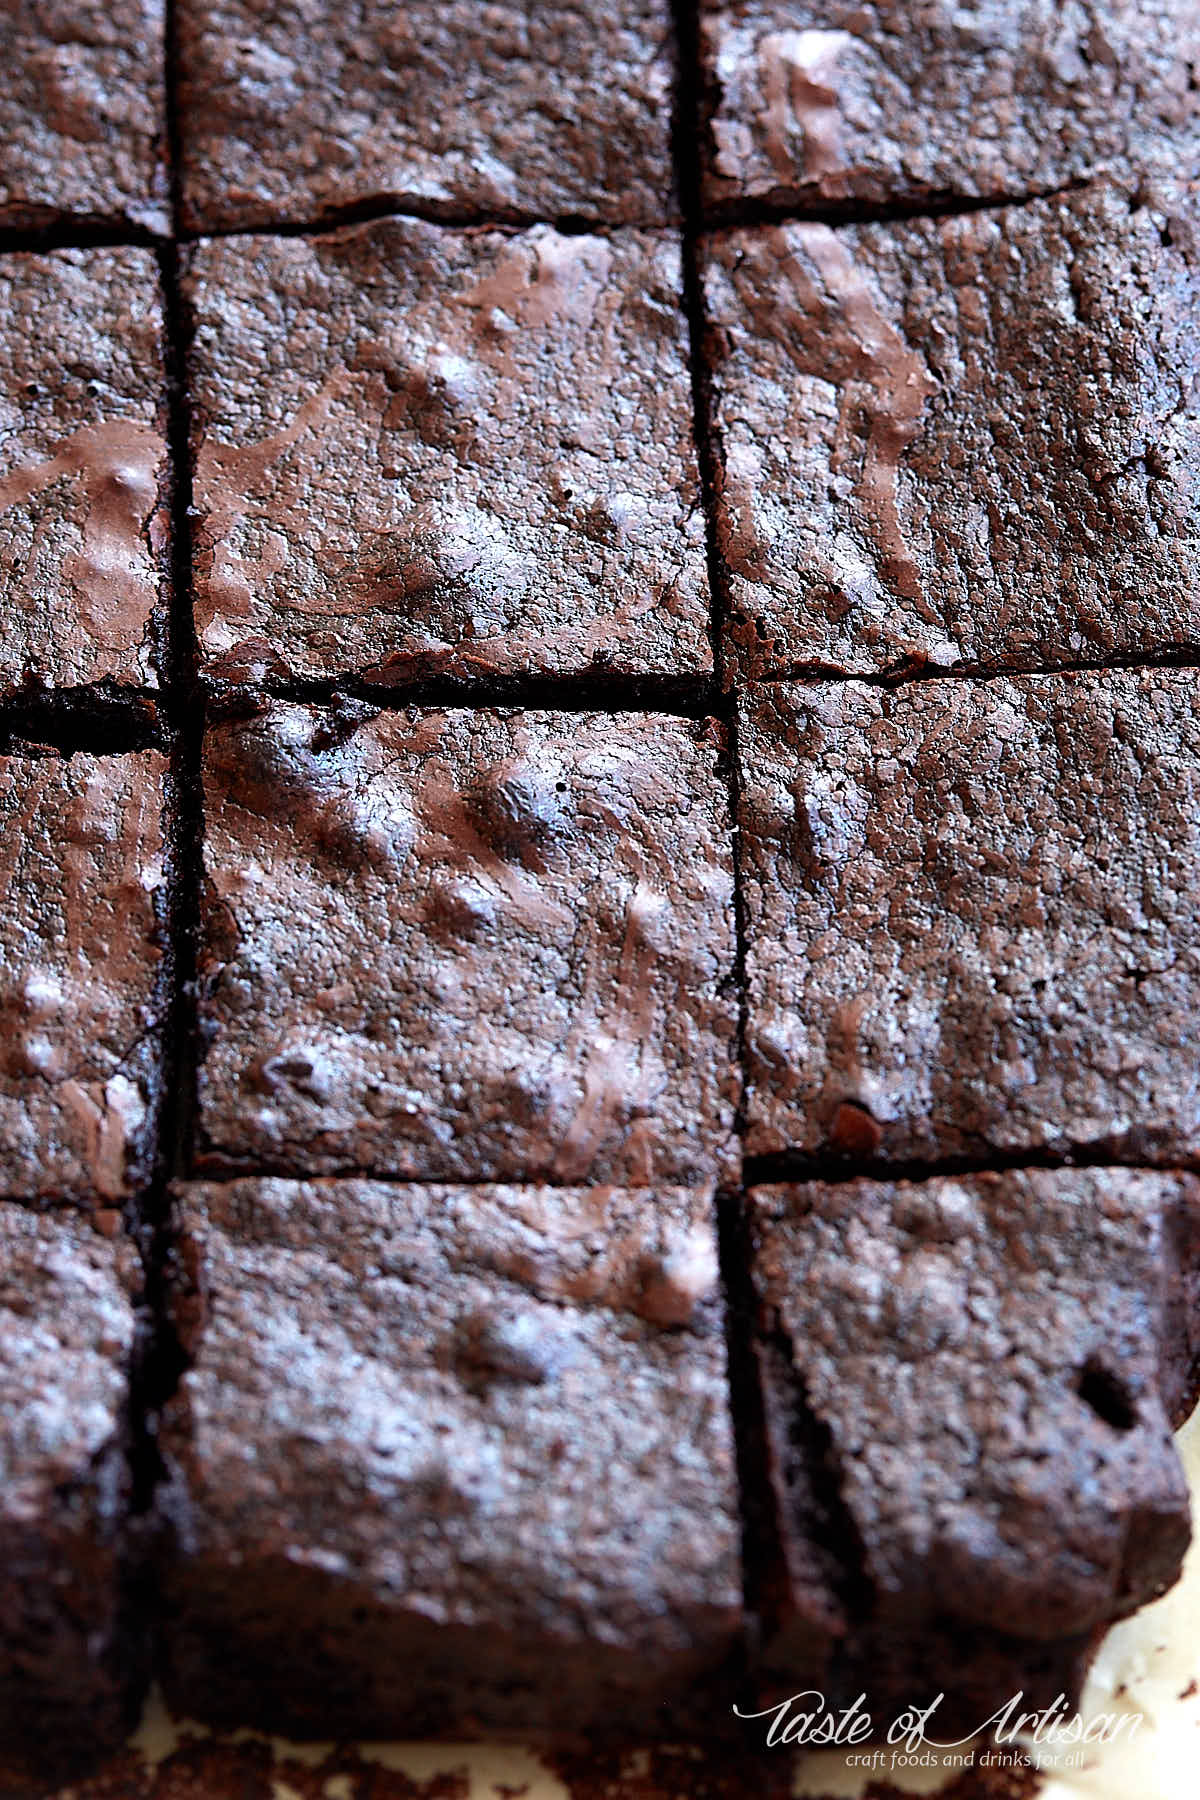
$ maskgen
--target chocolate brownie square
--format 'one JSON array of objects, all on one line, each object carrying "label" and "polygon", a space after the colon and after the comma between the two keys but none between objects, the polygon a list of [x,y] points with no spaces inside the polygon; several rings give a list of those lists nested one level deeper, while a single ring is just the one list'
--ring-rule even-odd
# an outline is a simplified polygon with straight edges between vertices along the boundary
[{"label": "chocolate brownie square", "polygon": [[179,1553],[164,1575],[168,1693],[193,1714],[314,1734],[471,1736],[485,1730],[555,1736],[671,1729],[703,1717],[741,1630],[739,1530],[710,1191],[411,1186],[350,1181],[243,1180],[181,1189],[174,1309],[189,1366],[163,1424]]},{"label": "chocolate brownie square", "polygon": [[1061,7],[1038,0],[986,0],[967,9],[946,0],[864,7],[855,0],[700,0],[701,48],[705,100],[704,191],[711,208],[731,210],[746,202],[812,208],[849,203],[926,205],[946,200],[1021,198],[1107,174],[1135,186],[1140,176],[1200,174],[1200,99],[1193,73],[1200,58],[1200,31],[1194,9],[1149,0]]},{"label": "chocolate brownie square", "polygon": [[660,232],[563,237],[545,225],[524,233],[449,230],[414,220],[393,220],[320,238],[234,238],[198,245],[185,286],[197,323],[189,364],[196,417],[197,624],[204,665],[218,676],[357,674],[385,684],[433,674],[459,677],[559,673],[694,675],[711,669],[703,519],[700,511],[677,238]]},{"label": "chocolate brownie square", "polygon": [[1094,188],[1019,208],[834,229],[817,223],[714,235],[704,251],[718,487],[717,538],[728,573],[735,658],[749,676],[832,668],[861,674],[919,665],[1033,668],[1153,654],[1200,641],[1200,545],[1196,508],[1200,429],[1192,374],[1200,357],[1200,298],[1194,198],[1183,190],[1136,208],[1118,190]]},{"label": "chocolate brownie square", "polygon": [[1124,1161],[1176,1161],[1200,1155],[1200,1064],[1196,1052],[1200,935],[1193,898],[1200,861],[1200,723],[1196,671],[1152,671],[913,683],[893,692],[857,683],[771,686],[746,698],[741,735],[748,955],[748,1142],[750,1152],[845,1150],[889,1160],[1039,1151],[1068,1156],[1082,1147]]},{"label": "chocolate brownie square", "polygon": [[5,147],[0,173],[0,226],[33,229],[79,221],[167,234],[169,227],[168,182],[163,159],[165,136],[163,0],[108,0],[104,6],[79,5],[77,0],[5,0],[2,12],[6,78],[0,91],[0,139]]},{"label": "chocolate brownie square", "polygon": [[257,0],[180,0],[178,68],[184,223],[192,229],[315,222],[357,205],[381,203],[447,217],[579,217],[620,222],[658,223],[674,215],[671,148],[672,22],[668,0],[573,0],[572,4],[477,5],[473,0],[415,0],[403,7],[372,0],[334,7],[273,8]]},{"label": "chocolate brownie square", "polygon": [[26,685],[67,687],[106,681],[121,685],[156,686],[156,640],[165,608],[168,462],[164,433],[165,385],[160,289],[154,257],[144,249],[121,247],[0,256],[0,697]]},{"label": "chocolate brownie square", "polygon": [[204,1166],[286,1173],[360,1172],[419,1178],[691,1183],[731,1167],[735,1081],[732,884],[726,804],[708,728],[670,717],[416,710],[366,719],[260,700],[252,716],[217,724],[207,737],[204,778],[206,816],[198,1143]]},{"label": "chocolate brownie square", "polygon": [[97,1222],[76,1211],[52,1216],[0,1203],[0,1736],[8,1756],[23,1751],[40,1777],[115,1742],[131,1723],[128,1688],[135,1664],[124,1600],[125,1513],[129,1495],[128,1380],[135,1333],[134,1297],[139,1285],[137,1260],[127,1242],[97,1229]]},{"label": "chocolate brownie square", "polygon": [[0,1198],[108,1202],[126,1197],[146,1175],[153,1155],[153,1117],[159,1081],[159,1041],[165,1005],[162,912],[165,897],[162,810],[166,759],[155,752],[132,756],[0,757]]},{"label": "chocolate brownie square", "polygon": [[1076,1695],[1089,1637],[1174,1581],[1189,1538],[1188,1492],[1161,1395],[1167,1286],[1173,1269],[1167,1222],[1182,1210],[1200,1223],[1200,1186],[1193,1177],[1118,1170],[1022,1171],[911,1183],[863,1181],[758,1188],[749,1199],[755,1295],[755,1355],[764,1403],[759,1465],[774,1545],[759,1574],[766,1629],[764,1672],[790,1694],[809,1684],[849,1700],[865,1690],[873,1717],[947,1696],[927,1732],[936,1739],[976,1728],[1020,1690],[1029,1708]]}]

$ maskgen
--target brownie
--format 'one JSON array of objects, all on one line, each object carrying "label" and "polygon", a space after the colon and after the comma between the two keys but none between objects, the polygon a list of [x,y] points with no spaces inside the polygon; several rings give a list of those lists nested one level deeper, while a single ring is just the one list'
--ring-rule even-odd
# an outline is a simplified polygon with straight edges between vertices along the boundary
[{"label": "brownie", "polygon": [[1194,9],[1145,0],[1110,6],[1087,0],[1069,8],[1032,0],[989,0],[965,9],[948,0],[870,7],[846,0],[815,6],[799,0],[700,0],[701,50],[705,111],[703,190],[710,208],[729,211],[746,204],[816,208],[850,204],[923,206],[955,200],[1021,198],[1105,174],[1134,186],[1145,174],[1200,174],[1200,108],[1194,71],[1200,56],[1200,34]]},{"label": "brownie", "polygon": [[665,232],[562,236],[546,225],[527,232],[466,231],[395,219],[318,238],[233,238],[198,245],[184,287],[197,324],[189,364],[196,417],[197,625],[205,667],[232,678],[356,673],[383,684],[436,674],[463,677],[534,673],[694,675],[711,669],[704,534],[694,445],[678,240]]},{"label": "brownie", "polygon": [[1195,519],[1200,440],[1193,376],[1200,350],[1195,198],[1182,187],[1136,208],[1117,189],[1093,188],[1022,207],[832,229],[816,223],[712,235],[703,250],[717,478],[717,538],[728,572],[733,658],[748,677],[833,668],[857,674],[933,665],[1032,668],[1155,654],[1200,642],[1200,551]]},{"label": "brownie", "polygon": [[162,307],[155,258],[142,248],[114,247],[0,256],[0,699],[24,686],[66,687],[103,682],[156,686],[156,646],[166,602],[167,475]]},{"label": "brownie", "polygon": [[128,1376],[134,1340],[137,1262],[128,1243],[103,1233],[80,1212],[49,1216],[7,1202],[0,1205],[0,1734],[7,1757],[23,1752],[40,1776],[115,1743],[131,1723],[129,1685],[134,1664],[124,1597],[125,1511],[129,1497]]},{"label": "brownie", "polygon": [[167,759],[156,753],[122,756],[0,757],[0,1198],[104,1203],[129,1195],[150,1166],[165,999],[161,915],[164,903],[162,788]]},{"label": "brownie", "polygon": [[0,137],[5,145],[0,177],[0,227],[36,229],[79,222],[166,234],[169,229],[168,182],[164,162],[164,0],[109,0],[103,7],[79,5],[77,0],[5,0],[2,11],[6,77],[0,96]]},{"label": "brownie", "polygon": [[812,1684],[844,1703],[863,1691],[875,1717],[946,1694],[929,1735],[976,1728],[1021,1689],[1028,1708],[1077,1697],[1086,1646],[1095,1633],[1174,1582],[1189,1539],[1188,1489],[1172,1441],[1160,1385],[1170,1218],[1182,1210],[1200,1222],[1200,1186],[1193,1177],[1124,1170],[1016,1171],[910,1182],[857,1181],[757,1188],[749,1198],[757,1364],[765,1421],[759,1463],[773,1542],[759,1575],[765,1625],[763,1679],[793,1692]]},{"label": "brownie", "polygon": [[349,6],[278,9],[256,0],[178,0],[179,96],[184,225],[192,229],[316,221],[357,205],[380,204],[445,216],[564,217],[643,223],[662,221],[674,213],[671,154],[672,28],[669,0],[575,0],[569,5],[478,5],[472,0],[414,0],[402,8],[377,0],[354,0]]},{"label": "brownie", "polygon": [[1200,735],[1196,671],[1156,670],[912,683],[894,691],[853,682],[774,685],[746,696],[740,732],[747,948],[748,1152],[836,1150],[884,1160],[1088,1151],[1125,1161],[1176,1161],[1200,1154],[1200,1069],[1195,1052],[1200,936],[1193,896],[1200,864]]},{"label": "brownie", "polygon": [[182,1188],[174,1308],[188,1367],[162,1428],[178,1554],[165,1574],[167,1690],[191,1715],[320,1735],[610,1734],[680,1726],[701,1717],[741,1630],[739,1531],[710,1191],[456,1187],[267,1179]]},{"label": "brownie", "polygon": [[204,775],[206,816],[198,1144],[204,1167],[277,1173],[369,1173],[408,1177],[690,1183],[731,1167],[735,1076],[732,885],[725,800],[707,727],[664,716],[418,710],[366,719],[263,699],[250,717],[217,724],[207,738]]}]

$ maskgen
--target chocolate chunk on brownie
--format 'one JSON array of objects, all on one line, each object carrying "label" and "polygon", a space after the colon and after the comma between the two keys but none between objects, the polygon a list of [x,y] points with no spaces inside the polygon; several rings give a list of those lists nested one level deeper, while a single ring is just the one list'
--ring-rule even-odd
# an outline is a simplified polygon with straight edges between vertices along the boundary
[{"label": "chocolate chunk on brownie", "polygon": [[1165,1220],[1182,1208],[1200,1222],[1200,1185],[1193,1178],[1125,1170],[1026,1171],[894,1184],[868,1181],[758,1188],[749,1200],[764,1427],[759,1471],[774,1524],[775,1555],[764,1558],[765,1670],[791,1693],[809,1683],[852,1698],[865,1689],[872,1713],[948,1696],[928,1731],[954,1720],[974,1729],[1018,1691],[1044,1705],[1076,1690],[1087,1636],[1162,1591],[1176,1578],[1189,1537],[1188,1494],[1159,1387],[1169,1263]]},{"label": "chocolate chunk on brownie", "polygon": [[5,148],[0,173],[0,226],[39,229],[76,220],[164,233],[169,230],[168,183],[164,160],[164,0],[109,0],[103,7],[78,5],[77,0],[4,0],[5,81],[0,92],[0,136]]},{"label": "chocolate chunk on brownie", "polygon": [[146,1175],[152,1156],[152,1123],[159,1076],[159,1040],[165,1003],[160,918],[164,899],[162,797],[166,758],[150,754],[0,759],[0,1196],[12,1199],[106,1201],[122,1199]]},{"label": "chocolate chunk on brownie", "polygon": [[165,608],[168,460],[163,428],[165,402],[162,311],[155,258],[143,249],[121,247],[0,256],[0,696],[29,684],[64,687],[107,681],[125,685],[156,685],[155,637]]},{"label": "chocolate chunk on brownie", "polygon": [[263,700],[250,718],[215,725],[205,747],[206,889],[203,911],[199,1144],[205,1167],[250,1165],[263,1172],[364,1172],[422,1178],[695,1181],[728,1168],[733,1154],[734,1039],[732,882],[725,802],[709,728],[670,717],[412,710],[355,725],[353,716]]},{"label": "chocolate chunk on brownie", "polygon": [[134,1666],[123,1599],[124,1519],[129,1490],[127,1451],[128,1375],[134,1340],[137,1260],[127,1242],[104,1235],[80,1212],[48,1216],[11,1204],[0,1204],[0,1734],[7,1756],[24,1750],[39,1776],[115,1742],[130,1724],[127,1687]]},{"label": "chocolate chunk on brownie", "polygon": [[198,246],[185,287],[197,321],[190,361],[196,415],[197,628],[206,667],[233,678],[354,672],[384,684],[419,677],[564,673],[692,675],[711,669],[703,520],[700,514],[678,240],[665,232],[565,237],[545,226],[521,233],[451,231],[414,220],[393,220],[320,238],[232,238]]},{"label": "chocolate chunk on brownie", "polygon": [[831,667],[861,674],[918,664],[1032,668],[1152,653],[1200,641],[1200,540],[1195,522],[1200,430],[1192,373],[1200,356],[1200,301],[1193,199],[1182,190],[1136,209],[1117,190],[1092,189],[1014,209],[835,229],[816,223],[713,235],[704,253],[718,483],[717,539],[728,573],[736,661],[750,676]]},{"label": "chocolate chunk on brownie", "polygon": [[966,10],[947,0],[868,8],[847,0],[815,6],[802,0],[701,0],[701,48],[705,99],[704,192],[711,208],[730,210],[747,201],[792,206],[923,204],[957,198],[1019,198],[1107,174],[1134,185],[1146,173],[1193,177],[1200,172],[1200,101],[1194,77],[1200,46],[1196,14],[1156,0],[1109,6],[1090,0],[1067,9],[1035,0],[990,0]]},{"label": "chocolate chunk on brownie", "polygon": [[668,0],[578,0],[564,4],[478,6],[473,0],[416,0],[402,8],[377,0],[354,0],[350,6],[279,10],[256,0],[180,0],[178,69],[184,222],[193,229],[317,221],[350,206],[383,202],[445,216],[564,217],[645,223],[665,220],[675,213],[671,158],[672,23]]},{"label": "chocolate chunk on brownie", "polygon": [[163,1426],[179,1552],[165,1575],[168,1690],[193,1714],[313,1733],[470,1735],[484,1729],[566,1736],[670,1728],[701,1717],[740,1630],[739,1532],[710,1192],[411,1186],[349,1181],[248,1181],[181,1189],[175,1312],[189,1365]]},{"label": "chocolate chunk on brownie", "polygon": [[893,1159],[1092,1148],[1125,1161],[1172,1161],[1200,1155],[1200,1080],[1194,1025],[1200,988],[1200,931],[1192,898],[1200,865],[1200,725],[1196,671],[1153,671],[913,683],[892,692],[856,683],[771,686],[746,699],[741,734],[749,988],[748,1151],[829,1150]]}]

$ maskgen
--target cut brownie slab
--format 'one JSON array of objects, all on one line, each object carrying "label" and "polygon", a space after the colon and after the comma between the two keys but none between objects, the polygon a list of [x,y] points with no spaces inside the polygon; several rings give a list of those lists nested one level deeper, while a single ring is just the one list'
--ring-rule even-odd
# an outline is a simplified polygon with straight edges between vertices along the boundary
[{"label": "cut brownie slab", "polygon": [[164,436],[165,384],[160,289],[154,257],[145,250],[125,247],[0,256],[0,696],[26,685],[68,687],[106,680],[124,685],[156,685],[155,637],[165,607],[168,457]]},{"label": "cut brownie slab", "polygon": [[745,202],[816,207],[848,202],[922,204],[956,198],[1018,198],[1106,174],[1131,182],[1148,173],[1193,176],[1200,171],[1200,99],[1193,73],[1200,57],[1200,30],[1194,9],[1148,0],[1058,6],[1043,0],[987,0],[966,10],[949,0],[864,7],[855,0],[700,0],[706,115],[704,191],[710,207],[729,210]]},{"label": "cut brownie slab", "polygon": [[164,895],[162,807],[166,758],[151,754],[104,757],[0,758],[0,1196],[24,1199],[116,1200],[130,1193],[149,1168],[164,1000],[160,926]]},{"label": "cut brownie slab", "polygon": [[0,1204],[0,1734],[7,1754],[23,1748],[41,1778],[74,1758],[87,1758],[117,1739],[131,1723],[127,1689],[134,1667],[122,1600],[124,1513],[128,1497],[128,1375],[134,1340],[138,1263],[128,1243],[102,1234],[84,1214],[44,1215],[13,1204]]},{"label": "cut brownie slab", "polygon": [[417,221],[392,220],[322,238],[220,240],[197,247],[185,287],[197,321],[189,365],[196,413],[197,623],[204,663],[218,675],[358,673],[384,684],[436,673],[460,676],[574,672],[693,675],[711,668],[703,522],[699,507],[678,241],[668,233],[564,237],[545,226],[523,233],[451,231]]},{"label": "cut brownie slab", "polygon": [[875,1717],[947,1694],[928,1735],[946,1738],[951,1721],[970,1731],[1022,1689],[1028,1707],[1076,1693],[1087,1636],[1163,1590],[1175,1579],[1189,1538],[1188,1489],[1173,1446],[1161,1392],[1173,1217],[1184,1212],[1200,1223],[1200,1186],[1192,1177],[1093,1171],[1025,1171],[894,1185],[867,1181],[759,1188],[750,1197],[757,1359],[765,1408],[761,1463],[777,1553],[760,1574],[767,1627],[766,1667],[791,1694],[809,1683],[850,1699],[863,1690]]},{"label": "cut brownie slab", "polygon": [[275,8],[257,0],[181,0],[177,7],[184,220],[191,229],[315,221],[355,204],[382,202],[452,216],[486,215],[658,222],[674,213],[671,150],[672,30],[669,0],[576,0],[571,3],[478,5],[472,0],[416,0],[401,8],[381,0],[354,0],[340,7]]},{"label": "cut brownie slab", "polygon": [[6,0],[2,11],[6,77],[0,93],[0,136],[5,148],[0,174],[0,226],[37,229],[74,220],[167,233],[169,229],[168,186],[163,154],[165,137],[163,0],[108,0],[104,6],[82,6],[75,0]]},{"label": "cut brownie slab", "polygon": [[1187,1160],[1200,1154],[1200,1059],[1197,1054],[1200,932],[1192,897],[1200,867],[1200,677],[1192,670],[918,682],[892,692],[856,683],[771,686],[746,699],[741,734],[748,952],[748,1151],[832,1149],[899,1159],[1038,1150],[1064,1155],[1083,1145],[1133,1161]]},{"label": "cut brownie slab", "polygon": [[739,1530],[710,1192],[467,1188],[266,1180],[181,1189],[176,1315],[189,1367],[163,1427],[179,1553],[166,1575],[169,1689],[190,1712],[308,1732],[389,1735],[663,1730],[702,1716],[740,1629]]},{"label": "cut brownie slab", "polygon": [[704,252],[718,488],[718,541],[728,572],[736,659],[750,676],[826,667],[866,673],[917,664],[1035,667],[1147,654],[1200,641],[1200,535],[1197,530],[1200,424],[1193,373],[1200,355],[1200,295],[1193,198],[1184,191],[1137,208],[1115,190],[1092,189],[1022,207],[957,217],[832,229],[819,223],[714,235]]},{"label": "cut brownie slab", "polygon": [[734,1037],[732,884],[726,807],[709,728],[662,716],[420,711],[368,719],[261,700],[251,717],[216,726],[205,755],[206,859],[199,1140],[206,1167],[247,1164],[264,1172],[365,1172],[416,1177],[690,1182],[728,1168],[733,1152]]}]

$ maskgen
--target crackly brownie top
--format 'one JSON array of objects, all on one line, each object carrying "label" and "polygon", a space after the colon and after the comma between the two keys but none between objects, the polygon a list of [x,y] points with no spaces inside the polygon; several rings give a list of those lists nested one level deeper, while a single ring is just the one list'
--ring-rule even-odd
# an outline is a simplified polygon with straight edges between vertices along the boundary
[{"label": "crackly brownie top", "polygon": [[205,744],[207,902],[200,1107],[201,1147],[211,1161],[252,1159],[272,1170],[320,1173],[355,1171],[428,1177],[692,1180],[724,1167],[731,1153],[734,1002],[727,990],[733,963],[732,884],[724,792],[707,728],[666,717],[418,710],[368,719],[264,702],[252,717],[216,725]]},{"label": "crackly brownie top", "polygon": [[248,1181],[180,1189],[181,1254],[174,1307],[191,1363],[168,1417],[164,1446],[184,1480],[192,1555],[213,1559],[287,1556],[333,1574],[365,1580],[399,1604],[453,1622],[495,1629],[540,1629],[676,1648],[715,1613],[737,1614],[740,1596],[737,1513],[711,1192],[417,1187],[359,1182]]},{"label": "crackly brownie top", "polygon": [[[9,1518],[32,1519],[75,1484],[88,1483],[99,1473],[101,1459],[121,1440],[127,1404],[127,1372],[135,1336],[131,1297],[137,1282],[137,1259],[127,1241],[107,1238],[82,1214],[41,1215],[12,1204],[0,1204],[0,1485],[0,1511]],[[115,1504],[116,1492],[106,1495],[109,1509]]]},{"label": "crackly brownie top", "polygon": [[947,1616],[1023,1638],[1077,1634],[1141,1603],[1173,1580],[1188,1539],[1187,1491],[1158,1388],[1164,1292],[1163,1216],[1178,1205],[1200,1208],[1200,1190],[1193,1178],[1124,1171],[1026,1171],[894,1184],[865,1181],[757,1189],[750,1200],[760,1330],[773,1350],[768,1405],[778,1445],[786,1444],[792,1411],[802,1407],[828,1437],[827,1467],[835,1474],[848,1540],[858,1542],[875,1621]]},{"label": "crackly brownie top", "polygon": [[160,294],[154,258],[147,250],[123,247],[0,256],[0,693],[28,683],[67,687],[108,679],[125,684],[155,684],[154,634],[167,526],[162,494],[168,464],[163,430],[164,380]]},{"label": "crackly brownie top", "polygon": [[0,1195],[28,1199],[110,1199],[123,1196],[146,1171],[162,1009],[159,909],[163,896],[162,787],[166,758],[146,755],[28,759],[0,758]]},{"label": "crackly brownie top", "polygon": [[701,35],[708,122],[704,184],[708,204],[727,208],[747,199],[793,205],[846,201],[919,204],[956,197],[1019,197],[1105,174],[1133,183],[1145,173],[1193,177],[1200,169],[1200,99],[1193,76],[1200,49],[1196,12],[1153,0],[1049,6],[1042,0],[985,0],[967,10],[949,0],[868,7],[855,0],[701,0]]},{"label": "crackly brownie top", "polygon": [[0,89],[0,139],[5,147],[0,173],[0,225],[37,228],[77,218],[164,232],[169,228],[166,170],[162,159],[165,134],[163,0],[107,0],[103,6],[80,5],[77,0],[4,0],[5,81]]},{"label": "crackly brownie top", "polygon": [[270,7],[257,0],[180,0],[178,15],[184,221],[190,228],[314,221],[341,207],[371,201],[456,215],[582,216],[615,221],[660,222],[674,212],[670,138],[673,74],[671,10],[666,0],[573,0],[573,4],[477,4],[475,0],[414,0],[402,7],[375,0],[351,0],[340,6]]},{"label": "crackly brownie top", "polygon": [[729,574],[737,661],[751,675],[822,665],[863,673],[923,662],[1035,667],[1155,651],[1200,640],[1196,596],[1200,581],[1196,510],[1200,433],[1193,377],[1200,351],[1195,201],[1182,188],[1136,208],[1117,190],[1092,189],[1018,208],[836,229],[814,223],[714,235],[704,252],[718,463],[717,533]]},{"label": "crackly brownie top", "polygon": [[197,628],[207,666],[225,675],[356,672],[381,683],[434,672],[461,675],[612,671],[693,674],[711,667],[703,522],[700,514],[677,239],[664,232],[565,237],[544,226],[522,233],[451,231],[417,221],[395,220],[315,239],[234,238],[200,245],[186,285],[197,322],[191,362],[197,429]]},{"label": "crackly brownie top", "polygon": [[1188,1158],[1200,1151],[1200,1078],[1194,1044],[1200,941],[1193,898],[1200,861],[1200,729],[1195,671],[1158,671],[914,683],[892,692],[855,683],[772,686],[746,697],[741,733],[749,988],[749,1150],[832,1146],[903,1159],[1091,1145],[1128,1159]]}]

